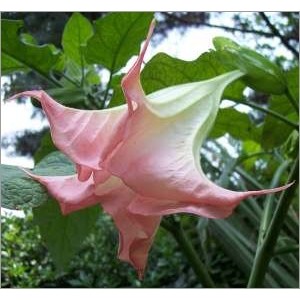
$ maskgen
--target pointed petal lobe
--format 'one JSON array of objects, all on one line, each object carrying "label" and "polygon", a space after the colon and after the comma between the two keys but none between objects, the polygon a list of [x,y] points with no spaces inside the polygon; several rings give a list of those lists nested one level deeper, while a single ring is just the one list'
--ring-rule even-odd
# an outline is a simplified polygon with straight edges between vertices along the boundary
[{"label": "pointed petal lobe", "polygon": [[87,180],[91,174],[93,170],[97,170],[101,169],[99,166],[118,144],[122,139],[128,114],[126,106],[121,106],[113,109],[96,111],[90,110],[82,110],[66,107],[58,103],[43,91],[28,91],[15,95],[11,99],[23,96],[32,97],[39,100],[46,114],[50,124],[51,133],[54,144],[76,164],[80,180]]}]

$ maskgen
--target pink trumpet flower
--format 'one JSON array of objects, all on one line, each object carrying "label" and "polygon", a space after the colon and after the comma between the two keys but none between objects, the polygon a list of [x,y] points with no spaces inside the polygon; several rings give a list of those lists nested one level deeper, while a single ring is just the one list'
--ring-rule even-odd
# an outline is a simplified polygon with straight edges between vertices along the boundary
[{"label": "pink trumpet flower", "polygon": [[27,91],[12,97],[29,96],[39,100],[49,120],[52,137],[56,146],[76,164],[77,174],[70,176],[38,176],[26,171],[31,177],[45,186],[50,194],[59,202],[62,213],[66,214],[99,203],[107,213],[111,215],[120,233],[119,258],[132,264],[142,279],[146,265],[148,253],[161,220],[161,216],[176,213],[190,213],[209,218],[227,218],[242,200],[250,196],[256,196],[281,191],[289,187],[292,183],[278,188],[256,191],[236,192],[217,186],[206,177],[201,168],[200,161],[200,148],[215,120],[223,90],[232,82],[245,74],[236,70],[205,81],[188,83],[163,89],[146,96],[140,82],[140,73],[142,62],[154,28],[152,21],[146,41],[138,58],[133,66],[121,82],[127,104],[119,107],[97,111],[86,111],[66,107],[58,103],[43,91]]}]

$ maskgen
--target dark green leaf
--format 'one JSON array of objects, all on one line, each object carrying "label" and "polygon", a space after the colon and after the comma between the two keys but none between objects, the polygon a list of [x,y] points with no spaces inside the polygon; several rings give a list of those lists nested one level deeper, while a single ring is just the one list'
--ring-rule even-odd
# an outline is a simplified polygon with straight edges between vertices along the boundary
[{"label": "dark green leaf", "polygon": [[70,160],[62,153],[57,151],[58,152],[53,152],[45,157],[42,161],[39,162],[35,168],[33,173],[44,176],[57,176],[72,175],[76,172],[74,166]]},{"label": "dark green leaf", "polygon": [[210,134],[210,137],[215,138],[222,136],[227,133],[233,137],[242,140],[253,140],[257,141],[260,137],[260,133],[259,129],[254,126],[249,117],[246,113],[240,112],[232,108],[226,108],[224,109],[220,109],[218,113],[216,121]]},{"label": "dark green leaf", "polygon": [[[209,79],[229,71],[216,59],[216,52],[212,51],[201,55],[200,57],[193,61],[186,61],[171,57],[166,54],[160,53],[156,55],[148,62],[143,70],[141,78],[143,87],[146,93],[149,94],[155,91],[171,86],[190,82],[194,82]],[[224,93],[224,98],[232,99],[231,98],[241,99],[243,90],[245,86],[239,81],[236,81],[228,86]]]},{"label": "dark green leaf", "polygon": [[[24,43],[19,35],[19,31],[23,28],[23,21],[7,20],[2,20],[1,25],[2,26],[1,31],[1,43],[2,57],[4,60],[4,65],[3,67],[6,74],[13,71],[20,70],[24,70],[28,68],[33,70],[46,77],[48,77],[50,71],[58,61],[60,54],[58,50],[52,45],[47,45],[39,46],[27,43]],[[29,40],[27,35],[27,41]]]},{"label": "dark green leaf", "polygon": [[[278,146],[282,144],[286,141],[288,136],[292,133],[293,129],[281,121],[267,114],[264,124],[262,136],[262,146],[266,149],[271,149]],[[289,100],[286,96],[282,95],[283,96],[273,96],[270,98],[269,107],[270,109],[279,113],[283,116],[292,121],[299,122],[297,114],[294,109]],[[287,86],[294,100],[298,102],[299,90],[299,68],[297,67],[286,73]]]},{"label": "dark green leaf", "polygon": [[[289,126],[284,123],[280,120],[269,115],[267,115],[265,119],[262,136],[262,146],[266,149],[271,149],[275,147],[279,146],[285,142],[290,134],[292,133],[293,129]],[[293,121],[298,122],[298,118],[297,114],[294,109],[289,100],[286,96],[283,95],[279,96],[273,96],[270,98],[269,107],[272,110]],[[286,77],[288,88],[294,100],[298,102],[299,86],[299,72],[298,68],[294,68],[286,73]]]},{"label": "dark green leaf", "polygon": [[93,229],[100,211],[100,206],[95,206],[71,214],[67,216],[63,216],[56,201],[50,200],[43,205],[34,209],[33,211],[34,215],[34,220],[39,227],[42,238],[46,244],[51,254],[53,260],[58,270],[63,270],[77,251],[78,251],[82,243],[88,235]]},{"label": "dark green leaf", "polygon": [[31,207],[35,207],[40,205],[48,200],[48,195],[46,190],[37,182],[28,177],[24,171],[17,167],[5,165],[1,165],[1,206],[5,208],[12,209],[26,209]]},{"label": "dark green leaf", "polygon": [[[41,205],[49,199],[49,197],[44,187],[39,183],[32,179],[23,171],[19,168],[14,166],[1,165],[1,176],[2,180],[1,187],[1,206],[10,209],[24,209]],[[75,173],[73,164],[61,153],[57,152],[54,152],[49,155],[36,166],[33,172],[38,175],[70,175]]]},{"label": "dark green leaf", "polygon": [[[284,123],[280,120],[269,115],[267,115],[264,124],[261,143],[265,149],[271,149],[275,147],[279,146],[286,141],[289,135],[294,130],[290,126]],[[286,96],[272,96],[270,100],[270,109],[279,113],[292,121],[297,121],[298,119],[297,114]]]},{"label": "dark green leaf", "polygon": [[93,28],[89,20],[79,13],[75,12],[68,21],[64,29],[62,40],[62,45],[65,53],[69,58],[73,60],[80,65],[84,65],[84,61],[83,48],[85,47],[88,40],[93,34]]},{"label": "dark green leaf", "polygon": [[34,155],[34,160],[36,164],[38,163],[45,157],[52,152],[57,151],[57,149],[53,143],[51,136],[50,131],[47,131],[43,136],[41,140],[41,143]]},{"label": "dark green leaf", "polygon": [[95,35],[88,41],[87,45],[86,58],[87,62],[99,64],[110,70],[110,72],[114,73],[124,66],[131,57],[139,52],[141,43],[146,37],[147,31],[153,15],[152,13],[123,13],[112,13],[100,19],[95,22]]},{"label": "dark green leaf", "polygon": [[74,104],[82,102],[86,99],[86,95],[83,89],[84,88],[72,87],[64,88],[55,88],[46,90],[46,92],[60,103],[67,105]]},{"label": "dark green leaf", "polygon": [[288,89],[289,89],[290,93],[294,99],[298,104],[299,100],[299,66],[297,66],[286,73],[286,77]]}]

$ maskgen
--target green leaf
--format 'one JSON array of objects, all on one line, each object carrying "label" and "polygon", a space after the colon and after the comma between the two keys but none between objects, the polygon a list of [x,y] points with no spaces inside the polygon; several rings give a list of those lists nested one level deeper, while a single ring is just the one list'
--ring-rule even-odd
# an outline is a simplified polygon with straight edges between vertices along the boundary
[{"label": "green leaf", "polygon": [[51,136],[50,131],[47,131],[43,136],[41,140],[41,143],[34,155],[34,160],[35,164],[39,163],[42,159],[52,152],[57,151],[57,149],[53,143]]},{"label": "green leaf", "polygon": [[55,88],[46,90],[46,92],[60,103],[70,106],[72,104],[74,104],[84,102],[85,98],[86,100],[86,95],[83,88],[73,87],[67,87],[63,88]]},{"label": "green leaf", "polygon": [[[262,146],[266,149],[271,149],[277,147],[281,145],[287,140],[288,136],[292,133],[293,129],[289,126],[284,123],[280,120],[269,115],[267,115],[265,119],[262,135],[262,141],[261,139]],[[298,117],[293,106],[291,104],[289,100],[284,94],[280,96],[271,96],[269,103],[269,109],[279,113],[286,118],[292,121],[298,122]],[[298,102],[299,88],[299,72],[298,68],[294,68],[289,71],[285,74],[288,88],[294,100]]]},{"label": "green leaf", "polygon": [[84,65],[84,60],[83,49],[87,44],[88,39],[93,35],[93,29],[92,25],[89,20],[79,13],[75,12],[68,21],[64,29],[62,40],[62,44],[65,54],[71,59],[80,65]]},{"label": "green leaf", "polygon": [[[294,129],[284,123],[280,120],[269,115],[267,115],[264,123],[261,143],[264,149],[271,149],[279,146],[285,142],[293,130]],[[297,123],[298,118],[297,114],[286,96],[272,96],[269,102],[269,109],[279,113],[292,121],[296,121]]]},{"label": "green leaf", "polygon": [[253,50],[249,48],[240,46],[229,38],[215,37],[213,40],[214,47],[218,50],[217,53],[221,62],[227,65],[238,69],[246,74],[243,78],[243,80],[247,85],[255,90],[270,94],[277,94],[279,95],[284,93],[286,89],[286,82],[282,70],[274,63],[267,58]]},{"label": "green leaf", "polygon": [[75,169],[73,163],[62,153],[57,151],[51,153],[45,157],[42,161],[40,161],[34,169],[33,173],[38,175],[47,176],[59,176],[72,175],[75,173]]},{"label": "green leaf", "polygon": [[[155,91],[171,86],[185,83],[201,81],[212,78],[218,75],[220,75],[229,71],[229,69],[224,67],[216,58],[216,52],[214,51],[203,54],[193,61],[186,61],[171,57],[164,53],[160,53],[154,56],[146,65],[142,72],[141,78],[143,87],[146,93],[149,94]],[[240,81],[236,81],[227,87],[224,93],[224,98],[237,98],[239,99],[243,97],[242,93],[245,87]]]},{"label": "green leaf", "polygon": [[260,137],[260,133],[259,129],[254,126],[249,117],[246,113],[240,112],[232,108],[219,109],[217,118],[213,128],[210,134],[210,137],[215,138],[222,136],[228,132],[232,137],[242,140],[252,140],[257,141]]},{"label": "green leaf", "polygon": [[293,99],[298,103],[299,101],[299,66],[296,67],[288,71],[286,74],[287,85],[291,95],[292,95]]},{"label": "green leaf", "polygon": [[66,216],[63,216],[60,211],[59,206],[55,200],[49,200],[43,205],[33,210],[34,220],[39,227],[42,238],[46,244],[47,247],[56,266],[59,271],[63,270],[67,265],[76,252],[80,249],[81,244],[94,228],[95,224],[100,212],[100,207],[99,205],[76,212]]},{"label": "green leaf", "polygon": [[[1,183],[2,206],[11,209],[23,209],[33,207],[34,219],[40,229],[41,234],[52,256],[54,262],[59,270],[64,269],[72,257],[80,247],[81,244],[94,227],[95,222],[100,213],[100,205],[92,207],[71,214],[67,216],[63,216],[60,211],[58,203],[50,198],[43,186],[34,180],[27,176],[25,172],[16,167],[1,165],[2,185]],[[73,164],[67,159],[65,155],[59,152],[53,152],[38,163],[33,173],[40,175],[70,175],[75,173]]]},{"label": "green leaf", "polygon": [[253,154],[261,152],[261,147],[260,143],[258,143],[252,140],[245,140],[242,145],[242,157],[240,158],[246,157],[244,158],[246,159],[242,160],[242,164],[245,170],[248,171],[252,170],[254,168],[256,161],[260,158],[264,157],[263,155],[250,157],[253,155]]},{"label": "green leaf", "polygon": [[127,13],[121,12],[123,13],[111,13],[95,22],[95,35],[88,41],[87,45],[86,58],[87,62],[99,64],[109,69],[111,73],[114,73],[124,66],[131,57],[139,52],[141,42],[146,38],[147,31],[153,15],[152,13]]},{"label": "green leaf", "polygon": [[48,195],[46,189],[37,182],[28,177],[24,171],[17,167],[5,165],[1,165],[1,207],[9,209],[26,209],[31,207],[35,207],[40,205],[48,200]]},{"label": "green leaf", "polygon": [[1,55],[1,71],[2,75],[6,75],[16,71],[24,71],[24,72],[29,70],[27,66],[26,66],[20,62],[2,52]]},{"label": "green leaf", "polygon": [[[262,146],[266,149],[271,149],[277,147],[281,145],[287,140],[288,136],[292,133],[293,129],[281,121],[267,114],[264,124],[262,136]],[[280,96],[271,96],[269,103],[269,108],[274,111],[280,114],[286,118],[292,121],[298,122],[299,120],[298,116],[294,108],[291,104],[289,100],[284,94]],[[289,92],[296,102],[299,102],[299,68],[297,67],[287,71],[285,75]]]},{"label": "green leaf", "polygon": [[[1,206],[10,209],[25,209],[39,206],[47,201],[49,197],[44,187],[39,183],[31,178],[23,171],[19,168],[14,166],[1,165],[1,175],[2,179],[1,188]],[[40,175],[70,175],[76,173],[73,165],[66,157],[66,156],[59,152],[53,152],[44,159],[34,168],[33,173]]]},{"label": "green leaf", "polygon": [[[48,77],[50,70],[54,67],[60,56],[59,51],[52,45],[42,45],[44,46],[33,45],[32,43],[24,42],[19,35],[19,31],[23,28],[23,21],[7,20],[2,20],[1,23],[2,28],[1,29],[2,36],[1,37],[1,42],[2,58],[4,63],[2,67],[5,74],[18,70],[22,70],[31,69],[43,76]],[[29,41],[28,35],[26,35],[26,41]]]},{"label": "green leaf", "polygon": [[109,108],[115,107],[126,103],[125,99],[121,86],[121,81],[124,75],[125,74],[120,74],[122,75],[114,75],[112,78],[111,82],[111,86],[113,90],[113,94],[109,104]]}]

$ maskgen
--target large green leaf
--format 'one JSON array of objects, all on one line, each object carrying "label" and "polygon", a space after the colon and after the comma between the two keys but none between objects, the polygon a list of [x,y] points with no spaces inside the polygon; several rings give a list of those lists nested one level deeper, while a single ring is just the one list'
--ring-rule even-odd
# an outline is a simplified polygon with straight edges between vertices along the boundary
[{"label": "large green leaf", "polygon": [[[271,149],[275,147],[279,146],[285,142],[293,130],[291,127],[274,117],[267,115],[265,119],[262,135],[262,141],[261,139],[262,146],[266,149]],[[294,108],[287,97],[283,95],[279,96],[273,96],[270,98],[269,107],[272,110],[282,115],[288,119],[292,121],[298,122],[298,116]],[[299,71],[298,67],[287,72],[286,76],[288,88],[294,100],[298,102],[299,88]]]},{"label": "large green leaf", "polygon": [[[229,69],[220,64],[215,52],[211,51],[203,54],[193,61],[186,61],[172,57],[164,53],[160,53],[154,56],[146,65],[142,71],[141,78],[143,88],[146,94],[149,94],[158,90],[172,86],[181,84],[209,79],[229,71]],[[232,99],[242,99],[245,86],[241,81],[236,81],[228,86],[225,91],[223,98]],[[124,97],[121,89],[120,84],[112,84],[114,91],[110,106],[111,107],[125,103]],[[118,76],[116,83],[121,83]]]},{"label": "large green leaf", "polygon": [[251,121],[248,115],[245,113],[240,112],[232,108],[219,109],[217,118],[209,137],[216,138],[222,136],[228,132],[232,137],[242,140],[251,140],[258,141],[260,137],[260,130],[256,127],[254,125]]},{"label": "large green leaf", "polygon": [[100,212],[100,205],[88,208],[63,217],[61,213],[57,202],[53,200],[49,200],[43,205],[33,209],[34,216],[34,220],[39,227],[42,238],[44,241],[58,270],[63,270],[77,251],[78,251],[82,243],[88,235],[94,229],[95,223]]},{"label": "large green leaf", "polygon": [[46,45],[40,46],[25,42],[29,39],[23,40],[19,35],[20,30],[23,28],[23,21],[7,20],[1,20],[1,35],[2,65],[2,69],[5,74],[13,71],[31,69],[44,76],[48,77],[50,71],[58,61],[60,54],[58,50],[52,45]]},{"label": "large green leaf", "polygon": [[87,62],[99,64],[110,70],[110,72],[114,73],[124,66],[132,56],[138,54],[141,43],[146,37],[147,32],[150,22],[153,17],[152,13],[127,13],[121,12],[123,13],[112,13],[100,19],[95,22],[95,35],[88,41],[87,45],[86,58]]},{"label": "large green leaf", "polygon": [[[141,76],[143,87],[146,93],[147,94],[170,86],[209,79],[229,71],[229,69],[224,67],[216,58],[216,53],[212,51],[203,54],[193,61],[186,61],[172,57],[164,53],[160,53],[154,56],[146,65],[142,72]],[[242,93],[245,87],[240,81],[236,81],[227,87],[224,93],[224,97],[229,99],[233,98],[242,99]]]},{"label": "large green leaf", "polygon": [[83,49],[86,45],[88,40],[93,34],[93,29],[92,25],[89,20],[79,13],[75,12],[68,21],[64,29],[62,40],[62,45],[65,53],[69,58],[73,60],[80,65],[84,65],[84,60]]},{"label": "large green leaf", "polygon": [[[1,187],[1,206],[10,209],[24,209],[39,206],[47,201],[49,197],[44,187],[39,183],[32,179],[23,171],[19,168],[14,166],[1,165],[1,176],[2,180]],[[57,152],[54,152],[47,156],[37,165],[33,171],[33,173],[40,175],[70,175],[75,173],[73,164],[61,153]]]},{"label": "large green leaf", "polygon": [[6,75],[16,71],[27,71],[28,69],[28,67],[17,60],[6,54],[2,52],[1,55],[1,71],[2,75]]},{"label": "large green leaf", "polygon": [[[100,213],[100,206],[91,207],[71,214],[67,216],[63,216],[60,211],[58,203],[50,198],[42,185],[27,176],[23,171],[16,167],[2,165],[1,170],[2,182],[1,186],[2,200],[1,206],[12,209],[18,209],[33,208],[34,220],[40,229],[41,235],[47,246],[58,269],[62,270],[67,264],[79,248],[81,244],[94,227],[95,222]],[[61,152],[53,152],[44,158],[36,167],[33,172],[39,175],[69,175],[75,172],[73,164]]]}]

